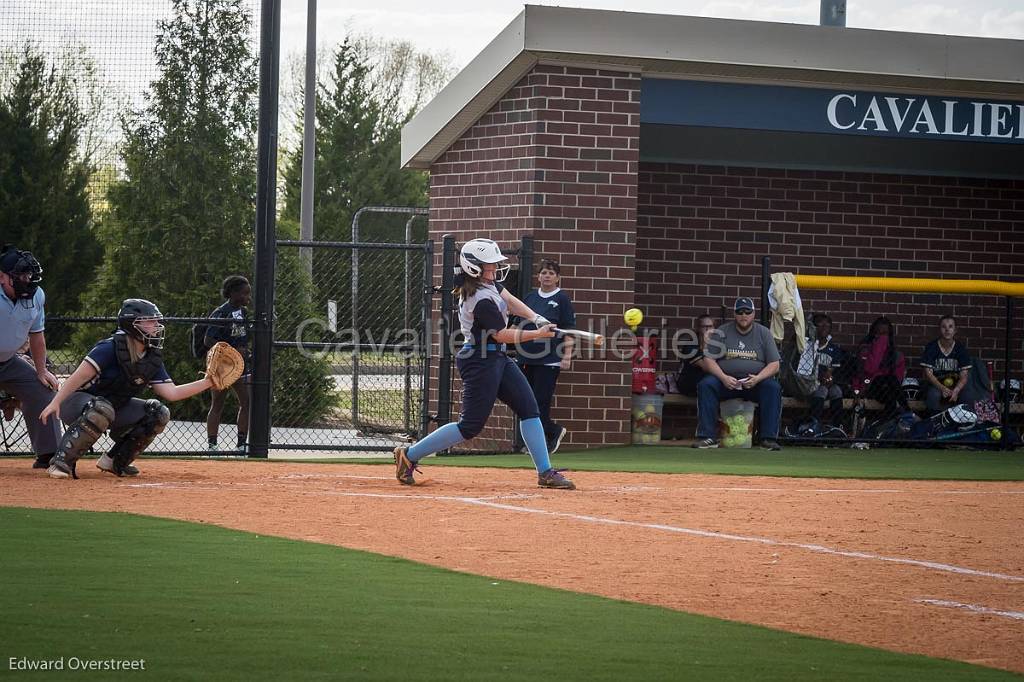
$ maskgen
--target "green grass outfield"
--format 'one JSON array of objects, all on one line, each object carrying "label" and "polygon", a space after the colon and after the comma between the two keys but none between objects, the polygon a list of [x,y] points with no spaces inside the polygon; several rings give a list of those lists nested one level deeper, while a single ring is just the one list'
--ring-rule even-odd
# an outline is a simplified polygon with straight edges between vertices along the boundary
[{"label": "green grass outfield", "polygon": [[145,659],[145,672],[19,672],[17,679],[89,678],[106,680],[139,674],[141,679],[292,680],[302,679],[387,680],[716,680],[998,680],[1021,679],[1011,673],[924,657],[897,654],[640,605],[443,570],[378,555],[194,524],[115,513],[71,512],[0,508],[1,605],[0,670],[7,674],[12,660],[71,660]]},{"label": "green grass outfield", "polygon": [[[1016,481],[1024,480],[1024,450],[1010,452],[922,449],[877,449],[865,450],[788,447],[778,452],[749,449],[699,450],[682,446],[627,446],[578,452],[558,452],[551,458],[556,467],[579,471],[612,471],[666,473],[690,473],[792,477]],[[420,463],[426,467],[440,465],[478,467],[533,468],[528,454],[466,455],[430,457]],[[350,460],[333,461],[383,463],[379,460]]]}]

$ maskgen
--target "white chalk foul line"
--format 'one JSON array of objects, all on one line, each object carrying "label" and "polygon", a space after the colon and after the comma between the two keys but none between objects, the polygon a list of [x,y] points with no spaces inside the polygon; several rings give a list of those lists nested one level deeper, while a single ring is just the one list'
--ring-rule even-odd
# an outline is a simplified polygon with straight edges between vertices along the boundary
[{"label": "white chalk foul line", "polygon": [[673,490],[686,491],[756,492],[808,493],[812,494],[823,493],[853,493],[886,494],[937,495],[1024,495],[1024,490],[999,490],[989,491],[981,490],[977,491],[963,490],[927,490],[885,489],[844,489],[836,488],[812,489],[773,487],[728,487],[695,486],[674,488]]},{"label": "white chalk foul line", "polygon": [[984,607],[979,605],[969,604],[946,600],[932,599],[922,599],[913,600],[918,603],[965,610],[970,612],[988,615],[994,615],[1016,620],[1024,620],[1024,612],[1010,611],[1006,611]]},{"label": "white chalk foul line", "polygon": [[[776,540],[754,536],[748,536],[659,524],[646,523],[505,504],[489,501],[494,498],[484,498],[460,496],[443,496],[416,494],[382,493],[332,491],[308,491],[304,494],[329,496],[391,499],[449,501],[475,505],[516,512],[564,518],[590,523],[650,529],[714,539],[799,549],[822,554],[906,565],[949,573],[993,578],[1010,582],[1024,582],[1024,576],[972,569],[948,564],[832,548],[820,545]],[[176,483],[132,483],[125,487],[142,487],[176,489],[207,490],[241,489],[249,484],[216,484],[198,485],[186,482]],[[520,499],[519,494],[512,494],[509,498]]]},{"label": "white chalk foul line", "polygon": [[1024,576],[1018,576],[966,568],[942,563],[886,556],[872,553],[841,550],[818,545],[775,540],[768,538],[730,534],[659,524],[653,524],[553,511],[488,502],[472,498],[462,498],[465,502],[504,510],[553,516],[600,524],[636,527],[717,539],[760,544],[770,546],[795,548],[823,554],[871,560],[915,566],[939,571],[959,574],[994,578],[1011,582],[1024,582]]}]

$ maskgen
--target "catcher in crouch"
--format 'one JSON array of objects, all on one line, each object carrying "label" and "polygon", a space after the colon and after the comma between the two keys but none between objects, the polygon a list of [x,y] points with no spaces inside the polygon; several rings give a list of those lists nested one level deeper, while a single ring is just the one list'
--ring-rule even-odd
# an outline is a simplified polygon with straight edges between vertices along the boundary
[{"label": "catcher in crouch", "polygon": [[168,401],[182,400],[207,390],[219,383],[226,389],[240,374],[243,363],[240,356],[232,363],[229,346],[227,362],[219,356],[225,351],[212,349],[208,357],[207,378],[179,386],[168,376],[161,354],[164,336],[163,317],[156,305],[143,299],[126,299],[118,314],[118,330],[111,337],[98,342],[41,413],[39,419],[45,423],[55,414],[68,426],[47,471],[50,477],[61,479],[76,477],[76,461],[109,429],[115,445],[97,460],[98,469],[120,476],[136,476],[140,472],[132,463],[166,426],[170,419],[169,409],[157,399],[142,400],[136,396],[149,386],[158,397]]}]

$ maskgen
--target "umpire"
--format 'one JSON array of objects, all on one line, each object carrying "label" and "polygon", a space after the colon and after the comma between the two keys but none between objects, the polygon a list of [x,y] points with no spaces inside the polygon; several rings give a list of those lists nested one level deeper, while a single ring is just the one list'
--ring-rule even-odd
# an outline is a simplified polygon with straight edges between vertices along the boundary
[{"label": "umpire", "polygon": [[[46,368],[44,293],[40,286],[42,268],[32,254],[7,244],[0,253],[0,345],[0,389],[20,400],[30,440],[36,457],[33,468],[47,468],[61,437],[59,419],[43,425],[37,417],[53,397],[58,386],[57,378]],[[18,353],[28,343],[31,360]]]}]

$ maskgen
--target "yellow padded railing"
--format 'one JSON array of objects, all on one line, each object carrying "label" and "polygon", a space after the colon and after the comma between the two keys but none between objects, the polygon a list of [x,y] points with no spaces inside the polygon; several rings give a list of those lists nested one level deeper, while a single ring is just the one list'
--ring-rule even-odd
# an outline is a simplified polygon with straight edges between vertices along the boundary
[{"label": "yellow padded railing", "polygon": [[798,288],[809,289],[936,293],[981,294],[1024,297],[1024,283],[1016,283],[986,280],[938,279],[807,275],[797,274],[795,277]]}]

